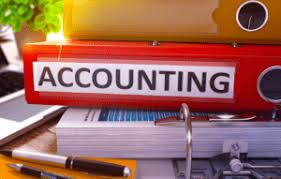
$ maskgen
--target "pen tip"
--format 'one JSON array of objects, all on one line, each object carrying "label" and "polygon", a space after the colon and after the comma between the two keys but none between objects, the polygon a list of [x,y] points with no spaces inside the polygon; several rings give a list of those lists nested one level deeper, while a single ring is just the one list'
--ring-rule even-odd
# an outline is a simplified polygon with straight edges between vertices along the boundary
[{"label": "pen tip", "polygon": [[123,173],[124,178],[125,177],[129,177],[131,175],[131,171],[129,167],[125,167]]},{"label": "pen tip", "polygon": [[22,164],[7,164],[7,166],[14,169],[18,171],[20,171],[20,170],[22,166]]},{"label": "pen tip", "polygon": [[4,149],[5,150],[0,150],[0,154],[11,157],[12,155],[12,150]]}]

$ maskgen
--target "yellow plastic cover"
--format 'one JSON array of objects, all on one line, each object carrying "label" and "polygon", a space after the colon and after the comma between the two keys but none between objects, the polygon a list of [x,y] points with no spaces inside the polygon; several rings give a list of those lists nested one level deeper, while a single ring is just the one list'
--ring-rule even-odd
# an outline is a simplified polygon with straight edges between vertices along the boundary
[{"label": "yellow plastic cover", "polygon": [[151,41],[155,40],[162,41],[209,42],[224,42],[276,44],[281,44],[281,26],[280,13],[281,1],[260,0],[262,1],[245,0],[149,0],[64,0],[64,34],[66,38],[71,39],[104,40],[147,40]]}]

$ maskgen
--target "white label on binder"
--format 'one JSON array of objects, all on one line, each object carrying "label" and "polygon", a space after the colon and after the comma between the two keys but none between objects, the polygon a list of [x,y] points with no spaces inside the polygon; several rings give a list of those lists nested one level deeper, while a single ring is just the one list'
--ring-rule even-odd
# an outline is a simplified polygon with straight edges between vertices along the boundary
[{"label": "white label on binder", "polygon": [[42,92],[58,92],[81,93],[132,95],[159,96],[206,98],[234,99],[235,66],[195,65],[177,65],[155,64],[137,64],[89,63],[67,62],[33,62],[34,90]]}]

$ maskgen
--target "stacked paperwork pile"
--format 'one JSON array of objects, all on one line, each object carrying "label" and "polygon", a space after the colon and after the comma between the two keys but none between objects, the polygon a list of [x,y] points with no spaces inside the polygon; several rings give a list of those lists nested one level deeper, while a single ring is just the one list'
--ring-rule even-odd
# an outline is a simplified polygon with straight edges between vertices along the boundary
[{"label": "stacked paperwork pile", "polygon": [[[84,155],[97,157],[128,158],[185,158],[185,129],[181,127],[165,126],[154,126],[154,120],[165,117],[177,115],[179,112],[152,111],[116,109],[77,108],[76,108],[69,108],[65,113],[56,128],[57,132],[58,152],[65,155]],[[281,156],[280,150],[281,142],[280,133],[281,135],[281,123],[271,122],[204,122],[193,122],[193,157],[200,158],[211,157],[223,153],[223,145],[232,141],[244,142],[248,143],[249,149],[249,156],[254,157],[274,157]]]}]

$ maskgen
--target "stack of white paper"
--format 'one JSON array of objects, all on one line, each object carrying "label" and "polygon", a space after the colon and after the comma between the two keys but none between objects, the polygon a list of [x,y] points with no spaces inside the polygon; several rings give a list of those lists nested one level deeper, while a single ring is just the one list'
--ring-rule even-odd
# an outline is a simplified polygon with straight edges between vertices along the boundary
[{"label": "stack of white paper", "polygon": [[[58,152],[65,155],[84,155],[98,157],[129,158],[181,158],[185,157],[185,129],[178,127],[155,126],[152,117],[147,114],[146,118],[139,120],[139,116],[131,111],[127,114],[120,117],[120,111],[116,110],[109,112],[105,112],[100,109],[78,108],[70,108],[65,113],[56,128],[57,132]],[[277,122],[193,122],[193,157],[200,158],[211,157],[222,153],[224,143],[228,141],[241,141],[248,142],[249,156],[256,157],[281,157],[281,123]],[[165,113],[166,116],[172,115],[172,113]],[[107,116],[105,119],[101,116]]]}]

